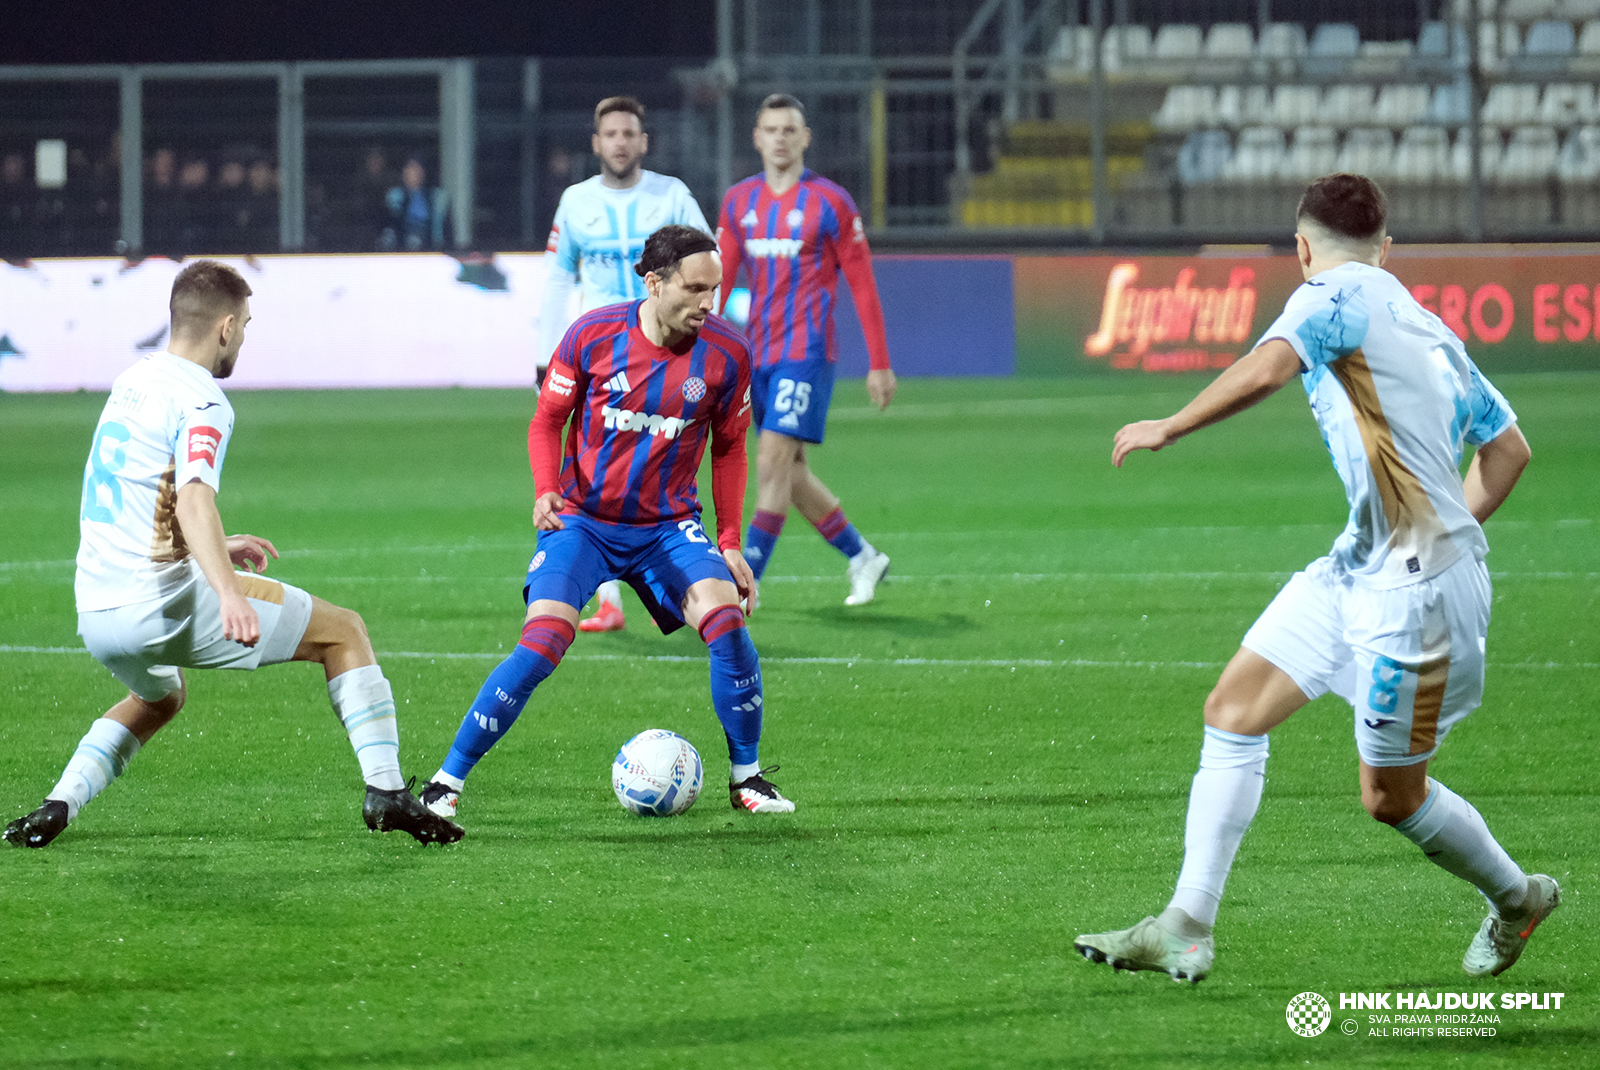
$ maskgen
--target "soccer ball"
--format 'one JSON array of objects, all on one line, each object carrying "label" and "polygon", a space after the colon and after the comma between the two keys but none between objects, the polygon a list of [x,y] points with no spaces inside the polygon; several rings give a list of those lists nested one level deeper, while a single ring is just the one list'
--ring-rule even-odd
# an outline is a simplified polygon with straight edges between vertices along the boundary
[{"label": "soccer ball", "polygon": [[694,803],[702,787],[703,767],[699,753],[688,740],[670,731],[653,729],[641,733],[624,743],[615,757],[612,768],[612,786],[620,804],[631,813],[652,816],[670,816],[684,812]]}]

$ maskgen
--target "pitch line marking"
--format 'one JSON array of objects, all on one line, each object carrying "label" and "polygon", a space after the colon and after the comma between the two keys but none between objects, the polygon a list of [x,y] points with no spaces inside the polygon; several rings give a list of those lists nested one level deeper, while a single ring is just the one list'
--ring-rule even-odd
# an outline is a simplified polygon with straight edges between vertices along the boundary
[{"label": "pitch line marking", "polygon": [[[1058,668],[1163,669],[1218,669],[1227,663],[1222,661],[1057,659],[970,659],[847,657],[762,657],[763,665],[819,665],[909,667]],[[501,661],[506,657],[505,651],[460,652],[380,651],[379,660]],[[678,664],[705,663],[705,657],[688,655],[588,654],[568,652],[563,661],[619,662],[639,661]],[[1526,669],[1592,671],[1600,668],[1600,663],[1543,663],[1492,663],[1487,667],[1498,670]],[[0,654],[87,655],[87,650],[79,647],[0,645]]]}]

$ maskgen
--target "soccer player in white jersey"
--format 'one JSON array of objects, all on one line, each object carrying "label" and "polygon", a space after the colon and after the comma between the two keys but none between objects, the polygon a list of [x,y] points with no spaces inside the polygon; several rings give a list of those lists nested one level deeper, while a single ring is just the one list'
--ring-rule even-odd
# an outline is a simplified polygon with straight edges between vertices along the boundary
[{"label": "soccer player in white jersey", "polygon": [[[538,365],[542,373],[574,318],[567,313],[573,288],[581,287],[579,314],[610,305],[644,299],[643,279],[634,271],[650,234],[667,224],[682,224],[710,233],[703,213],[682,180],[642,169],[642,160],[648,150],[648,136],[643,129],[645,108],[631,96],[607,97],[596,106],[592,150],[601,162],[601,173],[566,188],[559,203],[547,247],[548,267],[540,317]],[[620,582],[611,579],[599,586],[597,613],[578,624],[584,632],[616,631],[625,628]]]},{"label": "soccer player in white jersey", "polygon": [[[1126,930],[1079,936],[1073,946],[1089,960],[1198,982],[1213,966],[1212,930],[1227,873],[1261,799],[1270,731],[1311,700],[1331,691],[1352,704],[1362,803],[1371,816],[1417,844],[1431,861],[1479,888],[1491,910],[1466,952],[1462,966],[1471,975],[1498,974],[1515,963],[1532,931],[1559,904],[1559,888],[1548,875],[1527,875],[1501,847],[1473,805],[1427,775],[1427,765],[1450,729],[1481,703],[1491,597],[1482,524],[1509,495],[1531,455],[1506,399],[1477,371],[1455,334],[1382,267],[1389,251],[1383,193],[1366,177],[1335,173],[1310,185],[1297,209],[1296,248],[1306,281],[1254,348],[1172,417],[1129,424],[1116,432],[1112,460],[1119,467],[1134,450],[1156,450],[1252,406],[1299,374],[1351,506],[1348,523],[1328,554],[1293,576],[1246,635],[1204,705],[1204,738],[1189,801],[1182,868],[1168,908]],[[1459,465],[1466,444],[1477,447],[1463,482]]]},{"label": "soccer player in white jersey", "polygon": [[2,837],[12,845],[39,848],[49,844],[183,706],[187,692],[180,667],[246,669],[294,660],[322,663],[332,704],[347,731],[367,784],[362,817],[374,831],[403,830],[422,842],[453,842],[463,836],[461,827],[427,810],[402,782],[394,702],[359,615],[259,574],[278,553],[270,541],[251,535],[226,536],[215,501],[233,424],[233,409],[216,382],[231,375],[245,337],[251,287],[233,268],[202,259],[181,270],[172,287],[169,350],[145,357],[117,378],[96,428],[84,476],[76,580],[78,629],[88,649],[131,693],[93,723],[40,808],[6,826]]}]

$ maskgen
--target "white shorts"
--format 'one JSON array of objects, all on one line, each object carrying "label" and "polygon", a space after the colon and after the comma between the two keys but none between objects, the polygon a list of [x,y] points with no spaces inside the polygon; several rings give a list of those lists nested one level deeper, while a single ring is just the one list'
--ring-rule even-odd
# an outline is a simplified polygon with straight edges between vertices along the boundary
[{"label": "white shorts", "polygon": [[80,613],[78,631],[91,654],[131,691],[147,701],[157,701],[179,690],[181,683],[178,668],[213,668],[248,669],[291,660],[305,633],[312,611],[312,598],[306,591],[261,576],[239,573],[240,587],[259,617],[260,639],[253,647],[223,637],[219,598],[193,560],[188,563],[188,576],[167,597],[110,609]]},{"label": "white shorts", "polygon": [[1484,563],[1468,556],[1429,580],[1387,591],[1358,587],[1334,560],[1325,556],[1294,575],[1247,633],[1242,643],[1287,673],[1310,700],[1332,691],[1354,706],[1356,743],[1361,759],[1370,766],[1406,766],[1430,759],[1453,725],[1481,705],[1492,589]]}]

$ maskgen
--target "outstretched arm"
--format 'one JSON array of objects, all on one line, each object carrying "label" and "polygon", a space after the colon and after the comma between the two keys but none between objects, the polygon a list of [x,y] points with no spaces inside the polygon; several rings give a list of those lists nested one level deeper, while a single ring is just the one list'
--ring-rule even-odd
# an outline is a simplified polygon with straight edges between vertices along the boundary
[{"label": "outstretched arm", "polygon": [[224,637],[252,647],[260,639],[258,615],[242,592],[233,566],[233,548],[225,534],[215,502],[215,490],[201,480],[193,480],[178,489],[176,511],[178,523],[186,543],[209,583],[218,595]]},{"label": "outstretched arm", "polygon": [[1519,428],[1513,424],[1491,441],[1479,447],[1470,464],[1464,482],[1464,493],[1469,510],[1480,524],[1484,523],[1508,497],[1531,458],[1531,449]]},{"label": "outstretched arm", "polygon": [[1287,341],[1271,338],[1227,369],[1177,413],[1164,419],[1141,421],[1124,426],[1115,434],[1112,461],[1119,468],[1128,454],[1141,449],[1157,451],[1194,431],[1227,418],[1250,407],[1276,392],[1300,370],[1299,356]]}]

